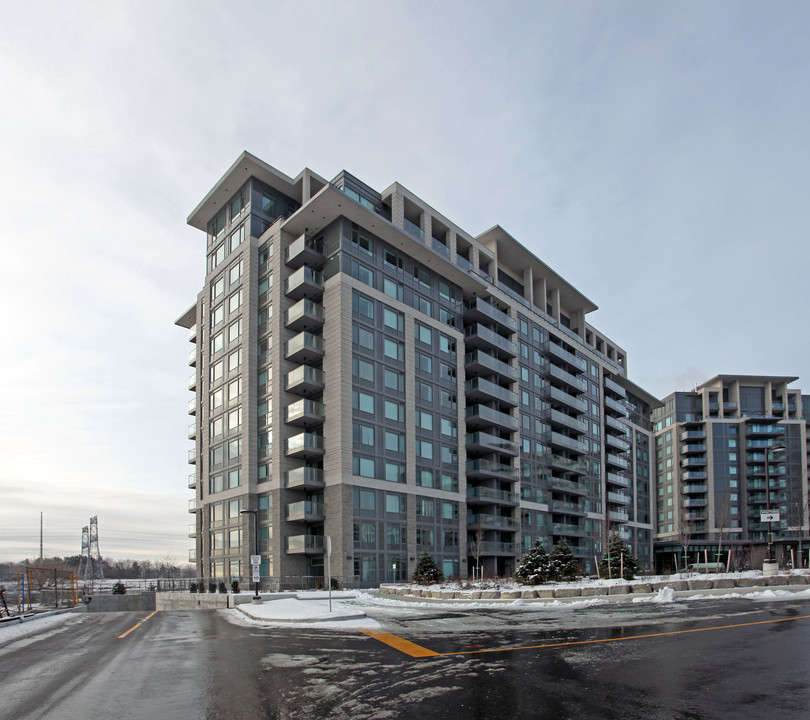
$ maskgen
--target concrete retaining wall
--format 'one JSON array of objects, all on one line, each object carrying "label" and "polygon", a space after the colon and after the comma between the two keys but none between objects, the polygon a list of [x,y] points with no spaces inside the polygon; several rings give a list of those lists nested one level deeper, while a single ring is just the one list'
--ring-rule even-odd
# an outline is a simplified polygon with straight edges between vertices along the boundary
[{"label": "concrete retaining wall", "polygon": [[511,588],[507,589],[461,590],[428,588],[419,586],[401,585],[380,585],[380,594],[425,598],[477,600],[552,599],[604,596],[608,595],[613,596],[631,594],[655,593],[667,587],[675,591],[693,591],[698,592],[707,590],[785,586],[810,586],[810,575],[791,574],[762,577],[718,578],[699,576],[690,579],[652,582],[632,581],[619,584],[579,586],[575,585],[546,587],[518,590]]},{"label": "concrete retaining wall", "polygon": [[132,611],[150,611],[156,609],[156,593],[152,592],[144,592],[144,593],[128,595],[90,595],[90,602],[84,604],[84,608],[86,612],[109,612]]}]

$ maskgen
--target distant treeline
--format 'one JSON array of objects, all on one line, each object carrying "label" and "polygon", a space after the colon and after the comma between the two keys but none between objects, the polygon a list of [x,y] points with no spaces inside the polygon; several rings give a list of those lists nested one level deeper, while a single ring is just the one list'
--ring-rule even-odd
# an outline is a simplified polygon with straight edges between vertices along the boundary
[{"label": "distant treeline", "polygon": [[[105,559],[101,559],[104,577],[113,579],[167,578],[188,577],[193,578],[196,574],[195,568],[192,564],[176,565],[167,559],[161,560],[147,560],[143,561],[127,559],[119,560]],[[0,573],[10,574],[30,568],[54,570],[77,574],[82,556],[74,556],[27,559],[19,563],[0,563]]]}]

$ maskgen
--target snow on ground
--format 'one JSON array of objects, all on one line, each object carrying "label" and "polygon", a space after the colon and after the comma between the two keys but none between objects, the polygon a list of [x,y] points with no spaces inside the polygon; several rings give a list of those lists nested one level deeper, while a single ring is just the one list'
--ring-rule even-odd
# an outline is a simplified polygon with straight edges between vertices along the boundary
[{"label": "snow on ground", "polygon": [[13,643],[15,651],[21,647],[21,642],[25,645],[42,639],[56,633],[64,631],[66,623],[70,620],[75,620],[81,616],[71,613],[61,613],[30,617],[23,620],[6,621],[0,624],[0,654],[8,650]]}]

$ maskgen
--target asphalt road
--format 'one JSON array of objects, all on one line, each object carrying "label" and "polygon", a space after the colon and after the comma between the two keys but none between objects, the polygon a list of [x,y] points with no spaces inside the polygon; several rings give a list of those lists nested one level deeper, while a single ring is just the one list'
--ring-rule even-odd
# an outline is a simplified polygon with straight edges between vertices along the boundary
[{"label": "asphalt road", "polygon": [[735,601],[679,603],[669,606],[612,606],[560,613],[537,607],[379,612],[380,631],[258,628],[231,624],[215,611],[78,614],[51,629],[5,644],[0,626],[0,719],[157,718],[164,720],[206,720],[420,718],[473,718],[490,720],[524,718],[637,718],[652,719],[803,718],[810,716],[810,600]]}]

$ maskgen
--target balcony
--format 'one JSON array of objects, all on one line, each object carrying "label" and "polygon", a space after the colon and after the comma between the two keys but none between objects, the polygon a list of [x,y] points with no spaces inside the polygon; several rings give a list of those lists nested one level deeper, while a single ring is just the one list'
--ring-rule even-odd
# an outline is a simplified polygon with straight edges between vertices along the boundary
[{"label": "balcony", "polygon": [[630,461],[609,451],[606,454],[606,464],[625,469],[630,469]]},{"label": "balcony", "polygon": [[688,498],[683,500],[681,504],[682,508],[689,508],[706,507],[708,503],[708,499],[692,498]]},{"label": "balcony", "polygon": [[588,495],[588,490],[587,483],[579,483],[570,479],[560,478],[552,476],[551,481],[551,486],[553,490],[565,491],[572,494],[581,495]]},{"label": "balcony", "polygon": [[324,454],[324,443],[323,436],[308,432],[304,432],[286,439],[286,450],[285,454],[287,457],[296,458],[307,460],[321,458]]},{"label": "balcony", "polygon": [[580,378],[553,364],[548,363],[544,369],[544,372],[559,384],[564,385],[568,391],[571,391],[576,394],[583,393],[587,388],[587,382],[584,378]]},{"label": "balcony", "polygon": [[504,555],[519,555],[522,551],[521,547],[519,543],[485,541],[481,543],[481,556]]},{"label": "balcony", "polygon": [[624,417],[626,416],[626,406],[624,401],[619,401],[607,396],[603,397],[605,408],[610,410],[618,414],[619,416]]},{"label": "balcony", "polygon": [[543,413],[543,418],[549,421],[552,427],[557,426],[561,426],[580,434],[586,433],[588,429],[587,422],[557,410],[552,409]]},{"label": "balcony", "polygon": [[703,471],[690,471],[692,470],[681,473],[680,478],[682,482],[695,481],[706,480],[708,476],[707,472]]},{"label": "balcony", "polygon": [[511,506],[518,506],[520,501],[517,493],[486,487],[472,487],[468,485],[467,490],[467,501],[468,505],[484,504],[486,505],[493,504]]},{"label": "balcony", "polygon": [[551,386],[546,386],[540,390],[540,395],[554,404],[565,406],[579,413],[585,413],[587,405],[585,401],[558,388]]},{"label": "balcony", "polygon": [[609,510],[608,515],[608,519],[611,521],[626,523],[629,522],[629,513],[622,511],[613,510]]},{"label": "balcony", "polygon": [[679,438],[681,442],[685,442],[695,440],[705,440],[707,436],[705,431],[689,430],[681,433],[680,434]]},{"label": "balcony", "polygon": [[[518,469],[510,465],[505,464],[486,459],[468,459],[466,462],[466,473],[468,480],[498,478],[508,478],[511,480],[517,479],[518,475]],[[468,484],[468,493],[471,487]]]},{"label": "balcony", "polygon": [[305,500],[291,503],[287,505],[286,516],[287,521],[292,522],[323,522],[324,518],[324,506],[322,502]]},{"label": "balcony", "polygon": [[489,354],[481,350],[476,350],[465,354],[464,358],[466,374],[490,374],[494,373],[509,381],[513,382],[517,380],[517,369]]},{"label": "balcony", "polygon": [[632,504],[632,497],[628,494],[617,492],[611,491],[607,491],[607,498],[608,502],[619,505],[623,505],[627,506]]},{"label": "balcony", "polygon": [[197,426],[196,423],[193,423],[188,426],[188,439],[195,439],[196,437],[197,429],[196,431]]},{"label": "balcony", "polygon": [[785,433],[785,425],[769,424],[746,424],[746,437],[761,436],[772,436],[776,437]]},{"label": "balcony", "polygon": [[629,451],[631,446],[628,441],[617,436],[610,435],[606,435],[604,439],[606,444],[612,448],[620,452],[625,452]]},{"label": "balcony", "polygon": [[682,494],[688,495],[697,494],[705,494],[708,490],[707,485],[703,484],[692,484],[683,486],[681,490]]},{"label": "balcony", "polygon": [[475,298],[473,301],[465,302],[463,316],[465,321],[473,321],[494,322],[501,326],[505,330],[513,332],[517,329],[516,321],[490,303],[481,298]]},{"label": "balcony", "polygon": [[312,490],[320,489],[324,487],[323,470],[318,468],[303,466],[287,471],[285,477],[285,486],[289,489]]},{"label": "balcony", "polygon": [[191,391],[196,391],[197,381],[197,376],[195,372],[189,376],[188,383],[188,389]]},{"label": "balcony", "polygon": [[197,535],[196,523],[193,523],[188,525],[188,537],[195,538]]},{"label": "balcony", "polygon": [[285,358],[290,361],[298,363],[309,364],[316,362],[320,362],[324,354],[324,345],[323,338],[305,331],[295,336],[285,343]]},{"label": "balcony", "polygon": [[197,333],[198,327],[196,323],[189,328],[189,342],[196,342],[197,338]]},{"label": "balcony", "polygon": [[551,431],[542,435],[542,442],[549,447],[566,450],[577,453],[586,453],[584,444],[578,439],[564,435],[555,431]]},{"label": "balcony", "polygon": [[475,429],[494,426],[513,432],[517,432],[519,423],[517,418],[508,414],[482,404],[475,404],[466,408],[466,419],[467,427],[471,429]]},{"label": "balcony", "polygon": [[622,435],[626,435],[628,431],[628,426],[620,420],[609,415],[605,415],[605,426],[608,431],[614,431]]},{"label": "balcony", "polygon": [[196,473],[191,473],[188,477],[188,488],[191,489],[195,489],[196,487],[197,482],[196,477]]},{"label": "balcony", "polygon": [[620,385],[611,378],[605,377],[604,382],[605,389],[611,392],[615,395],[622,400],[626,398],[626,390]]},{"label": "balcony", "polygon": [[486,326],[477,323],[464,328],[465,343],[465,347],[469,349],[493,349],[511,358],[517,356],[517,347],[515,343],[500,335]]},{"label": "balcony", "polygon": [[323,253],[323,241],[314,242],[312,238],[308,238],[305,234],[302,234],[285,249],[285,263],[288,267],[295,268],[299,268],[304,265],[309,265],[315,267],[319,267],[323,265],[325,261],[325,257]]},{"label": "balcony", "polygon": [[287,391],[304,397],[321,393],[324,388],[324,376],[321,370],[307,365],[303,365],[286,374],[285,387]]},{"label": "balcony", "polygon": [[607,483],[618,486],[628,488],[632,487],[632,480],[630,477],[617,473],[607,472],[606,477]]},{"label": "balcony", "polygon": [[697,443],[693,444],[688,444],[681,446],[681,454],[688,455],[688,454],[705,453],[707,450],[707,445],[703,443]]},{"label": "balcony", "polygon": [[195,563],[197,559],[197,553],[196,548],[190,548],[188,551],[188,562],[193,563]]},{"label": "balcony", "polygon": [[194,398],[189,401],[188,406],[188,414],[192,415],[196,415],[197,403],[196,398]]},{"label": "balcony", "polygon": [[307,428],[322,425],[324,421],[325,408],[322,403],[309,399],[303,398],[288,405],[285,409],[285,421],[288,425],[292,425]]},{"label": "balcony", "polygon": [[289,536],[287,539],[287,554],[307,554],[318,555],[323,554],[324,550],[325,540],[324,536],[302,534],[302,535]]},{"label": "balcony", "polygon": [[197,452],[196,447],[191,449],[188,452],[188,463],[191,464],[196,464],[197,456]]},{"label": "balcony", "polygon": [[480,432],[467,433],[465,440],[467,452],[488,453],[497,453],[515,456],[519,455],[519,448],[518,444],[508,439],[490,433],[479,431]]},{"label": "balcony", "polygon": [[322,305],[307,298],[305,298],[292,305],[286,312],[285,327],[296,332],[322,328],[324,321],[324,313]]},{"label": "balcony", "polygon": [[465,394],[468,401],[495,401],[503,405],[510,407],[516,407],[518,404],[518,394],[492,381],[481,377],[476,377],[470,379],[465,382]]},{"label": "balcony", "polygon": [[550,454],[545,455],[545,457],[548,467],[554,470],[583,475],[587,473],[586,463],[581,460],[560,455]]},{"label": "balcony", "polygon": [[518,519],[512,517],[490,514],[476,514],[468,513],[467,524],[468,528],[483,529],[485,530],[490,529],[515,530],[519,529],[519,523]]},{"label": "balcony", "polygon": [[584,528],[576,524],[564,523],[552,523],[552,534],[556,536],[586,536],[587,534]]},{"label": "balcony", "polygon": [[707,466],[707,459],[700,457],[688,457],[690,458],[685,458],[680,461],[680,466],[684,468],[704,467]]},{"label": "balcony", "polygon": [[197,358],[197,349],[196,347],[190,351],[188,355],[188,366],[196,366]]},{"label": "balcony", "polygon": [[551,511],[555,513],[564,514],[585,515],[587,511],[584,504],[581,504],[569,501],[557,500],[552,500],[551,505]]},{"label": "balcony", "polygon": [[294,300],[299,300],[305,297],[312,299],[318,299],[323,295],[324,287],[324,279],[321,273],[313,270],[307,266],[302,266],[288,277],[285,282],[285,292],[286,296]]},{"label": "balcony", "polygon": [[574,353],[553,342],[549,341],[542,346],[543,351],[553,363],[575,372],[584,373],[587,367],[586,361],[582,358],[577,357]]},{"label": "balcony", "polygon": [[197,509],[197,505],[196,498],[193,498],[188,501],[188,512],[192,513],[196,512]]}]

